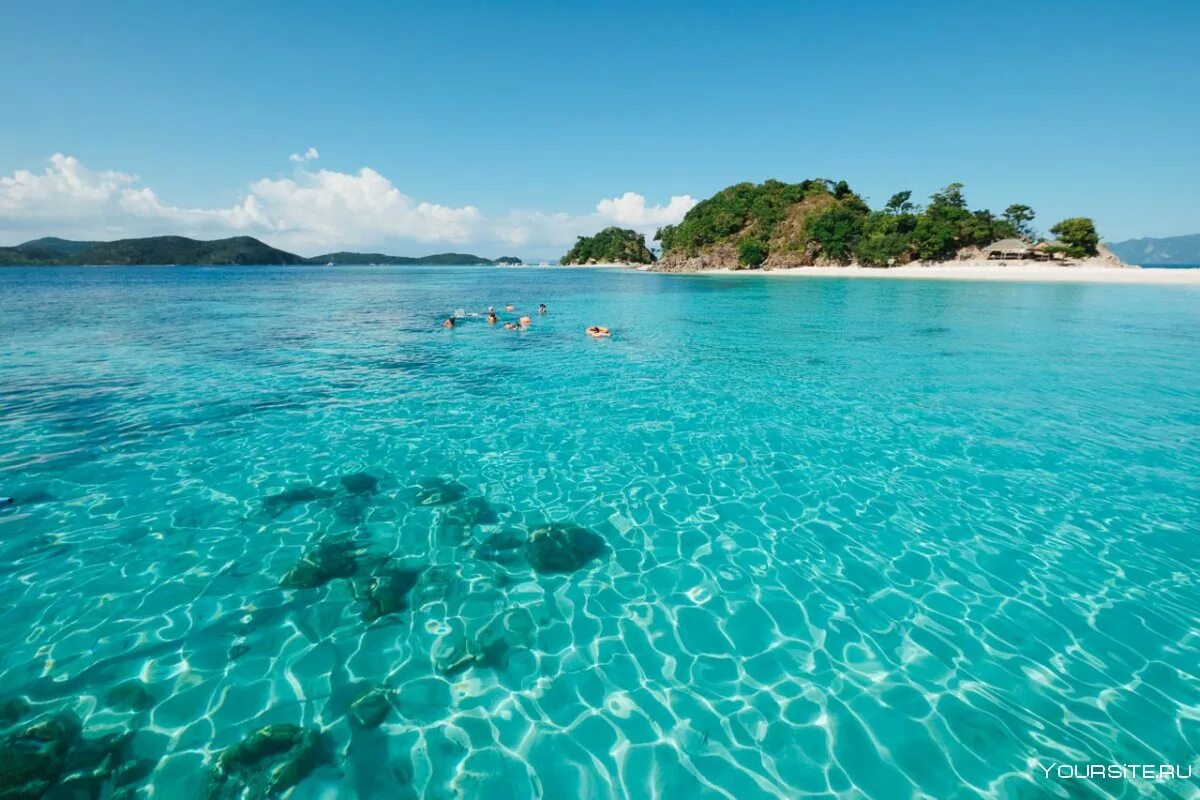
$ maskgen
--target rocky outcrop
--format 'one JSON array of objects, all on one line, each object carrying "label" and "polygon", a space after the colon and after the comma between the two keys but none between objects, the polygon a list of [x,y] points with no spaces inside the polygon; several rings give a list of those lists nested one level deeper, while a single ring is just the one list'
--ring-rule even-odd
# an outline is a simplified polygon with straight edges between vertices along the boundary
[{"label": "rocky outcrop", "polygon": [[258,729],[238,743],[222,752],[210,777],[207,795],[210,800],[275,797],[296,785],[310,773],[321,760],[320,736],[316,731],[289,724],[275,724]]}]

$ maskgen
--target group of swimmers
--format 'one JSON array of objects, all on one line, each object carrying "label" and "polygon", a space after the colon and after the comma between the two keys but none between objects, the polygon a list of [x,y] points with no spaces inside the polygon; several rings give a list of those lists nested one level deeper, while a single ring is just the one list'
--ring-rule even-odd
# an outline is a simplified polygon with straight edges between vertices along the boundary
[{"label": "group of swimmers", "polygon": [[[532,320],[530,316],[522,315],[516,323],[506,321],[503,326],[508,330],[517,330],[529,328]],[[494,306],[489,306],[487,312],[487,322],[492,325],[499,323],[499,319]],[[458,319],[452,314],[443,321],[443,327],[449,329],[454,328]],[[538,309],[538,314],[543,315],[547,313],[547,306],[541,302]],[[510,312],[514,310],[514,305],[509,303],[503,309]]]},{"label": "group of swimmers", "polygon": [[[523,315],[518,318],[517,322],[504,322],[504,329],[509,330],[525,330],[532,324],[531,316]],[[610,333],[607,327],[594,325],[586,329],[587,334],[595,338],[609,337]],[[490,325],[495,325],[500,321],[494,306],[489,306],[487,312],[487,320]],[[447,329],[453,329],[457,323],[457,317],[452,314],[443,321],[442,326]],[[538,309],[538,314],[544,316],[547,312],[547,307],[545,303],[540,303]],[[504,310],[510,312],[516,310],[512,303],[505,305]]]}]

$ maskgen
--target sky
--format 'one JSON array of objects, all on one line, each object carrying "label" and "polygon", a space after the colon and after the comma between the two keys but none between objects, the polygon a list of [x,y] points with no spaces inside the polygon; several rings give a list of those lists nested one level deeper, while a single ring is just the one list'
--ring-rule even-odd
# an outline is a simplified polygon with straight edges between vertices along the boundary
[{"label": "sky", "polygon": [[1055,2],[694,2],[496,3],[303,2],[109,3],[6,0],[0,26],[0,246],[43,235],[95,239],[174,233],[205,238],[245,234],[306,255],[348,248],[411,255],[448,251],[555,258],[578,236],[614,223],[647,232],[680,219],[695,202],[740,181],[843,178],[875,207],[903,188],[920,197],[961,180],[972,208],[1031,204],[1042,231],[1066,216],[1092,216],[1106,240],[1200,233],[1200,2]]}]

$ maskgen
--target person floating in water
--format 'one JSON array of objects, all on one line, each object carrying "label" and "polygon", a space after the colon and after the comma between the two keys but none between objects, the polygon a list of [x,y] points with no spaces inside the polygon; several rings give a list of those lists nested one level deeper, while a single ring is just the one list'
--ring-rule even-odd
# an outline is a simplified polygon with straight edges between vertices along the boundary
[{"label": "person floating in water", "polygon": [[539,306],[538,313],[541,314],[547,314],[547,308],[545,303],[541,303]]},{"label": "person floating in water", "polygon": [[505,305],[505,309],[506,311],[510,311],[510,312],[514,310],[514,305],[510,303]]},{"label": "person floating in water", "polygon": [[527,328],[531,323],[531,318],[527,315],[519,318],[518,323],[521,328]]},{"label": "person floating in water", "polygon": [[592,326],[586,329],[587,334],[595,338],[601,338],[610,336],[610,332],[608,328],[603,326]]},{"label": "person floating in water", "polygon": [[516,330],[517,326],[511,322],[505,322],[504,325],[505,330]]},{"label": "person floating in water", "polygon": [[455,327],[456,321],[455,317],[451,314],[442,324],[442,326],[447,329],[451,329]]},{"label": "person floating in water", "polygon": [[487,319],[488,323],[493,325],[498,322],[498,318],[493,309],[489,308]]}]

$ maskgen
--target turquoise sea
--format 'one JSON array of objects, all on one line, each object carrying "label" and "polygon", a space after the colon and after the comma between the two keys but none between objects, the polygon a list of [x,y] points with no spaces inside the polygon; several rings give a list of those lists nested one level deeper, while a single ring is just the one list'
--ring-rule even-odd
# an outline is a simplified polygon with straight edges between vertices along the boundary
[{"label": "turquoise sea", "polygon": [[[1200,763],[1200,291],[1184,287],[673,276],[615,271],[472,268],[11,268],[0,271],[0,494],[15,501],[0,508],[0,795],[60,797],[531,798],[753,798],[1197,797],[1195,780],[1061,779],[1042,765]],[[534,314],[527,331],[490,327],[481,316],[491,304],[507,319]],[[583,335],[591,323],[611,327],[609,340]],[[466,316],[453,331],[439,324],[454,311]]]}]

